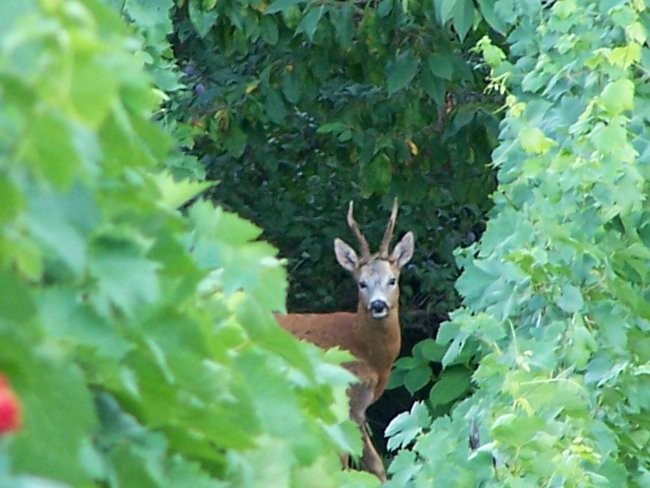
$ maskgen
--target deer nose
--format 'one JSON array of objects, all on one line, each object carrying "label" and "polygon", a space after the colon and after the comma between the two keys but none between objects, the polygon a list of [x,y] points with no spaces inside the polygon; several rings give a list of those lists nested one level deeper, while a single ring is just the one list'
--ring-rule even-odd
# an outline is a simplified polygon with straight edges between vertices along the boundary
[{"label": "deer nose", "polygon": [[380,314],[388,310],[388,305],[385,301],[377,299],[378,300],[373,300],[370,304],[370,308],[373,313],[376,314]]}]

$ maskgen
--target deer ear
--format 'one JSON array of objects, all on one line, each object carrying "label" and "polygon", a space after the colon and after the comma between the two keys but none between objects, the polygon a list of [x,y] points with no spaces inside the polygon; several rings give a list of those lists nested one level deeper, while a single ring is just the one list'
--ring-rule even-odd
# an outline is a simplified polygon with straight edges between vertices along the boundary
[{"label": "deer ear", "polygon": [[411,259],[413,255],[414,249],[414,237],[413,232],[409,231],[400,241],[395,247],[391,255],[390,260],[396,264],[400,268],[407,264]]},{"label": "deer ear", "polygon": [[358,257],[355,251],[346,243],[342,240],[337,237],[334,241],[334,246],[336,258],[338,262],[342,267],[348,271],[353,272],[357,269],[359,261]]}]

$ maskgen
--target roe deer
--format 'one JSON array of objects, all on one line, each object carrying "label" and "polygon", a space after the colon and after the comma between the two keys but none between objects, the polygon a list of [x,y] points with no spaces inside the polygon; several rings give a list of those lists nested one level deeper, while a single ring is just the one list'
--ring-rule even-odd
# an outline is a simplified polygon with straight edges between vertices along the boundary
[{"label": "roe deer", "polygon": [[398,281],[401,268],[412,259],[414,247],[414,237],[412,232],[407,232],[389,255],[389,247],[395,224],[398,207],[396,199],[378,252],[371,255],[368,244],[353,216],[353,201],[349,206],[347,221],[360,246],[360,256],[341,239],[334,239],[334,249],[338,263],[353,275],[358,287],[358,304],[356,313],[340,312],[320,314],[298,314],[276,315],[279,324],[299,338],[326,349],[337,346],[350,352],[357,360],[343,365],[358,378],[359,382],[351,385],[348,391],[350,402],[350,418],[360,426],[363,446],[361,465],[364,470],[374,474],[382,481],[386,479],[383,463],[370,439],[366,426],[366,409],[382,395],[389,377],[392,366],[399,352],[401,341],[398,311],[399,307],[399,292]]}]

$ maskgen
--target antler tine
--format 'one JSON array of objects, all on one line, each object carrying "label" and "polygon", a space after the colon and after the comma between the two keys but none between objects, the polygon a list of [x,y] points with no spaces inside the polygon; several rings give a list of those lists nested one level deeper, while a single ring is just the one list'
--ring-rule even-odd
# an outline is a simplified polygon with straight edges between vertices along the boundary
[{"label": "antler tine", "polygon": [[384,236],[379,249],[379,255],[383,257],[388,257],[388,249],[393,233],[396,221],[398,210],[398,200],[399,199],[395,198],[393,204],[391,214],[385,231]]},{"label": "antler tine", "polygon": [[347,216],[347,221],[348,225],[352,231],[356,238],[358,242],[360,247],[361,259],[368,259],[370,256],[370,251],[369,246],[367,241],[361,232],[359,227],[353,216],[353,201],[350,201],[349,208]]}]

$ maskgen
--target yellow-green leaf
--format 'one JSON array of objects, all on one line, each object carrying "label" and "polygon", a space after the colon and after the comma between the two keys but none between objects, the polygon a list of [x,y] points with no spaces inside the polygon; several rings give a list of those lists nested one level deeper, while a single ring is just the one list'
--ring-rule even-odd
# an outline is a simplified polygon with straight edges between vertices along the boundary
[{"label": "yellow-green leaf", "polygon": [[543,154],[545,153],[556,144],[552,139],[547,138],[541,129],[534,127],[528,127],[521,130],[519,134],[519,140],[522,147],[527,153],[534,154]]},{"label": "yellow-green leaf", "polygon": [[608,84],[603,91],[600,97],[600,100],[605,110],[611,115],[617,115],[626,110],[631,110],[633,107],[633,101],[635,89],[632,81],[628,79],[621,79]]}]

